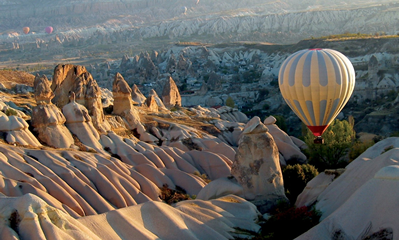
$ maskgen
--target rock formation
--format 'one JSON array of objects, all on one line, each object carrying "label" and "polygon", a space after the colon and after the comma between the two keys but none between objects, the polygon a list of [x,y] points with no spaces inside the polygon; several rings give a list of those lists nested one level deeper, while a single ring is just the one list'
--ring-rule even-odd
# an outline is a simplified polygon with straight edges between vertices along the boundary
[{"label": "rock formation", "polygon": [[162,100],[160,99],[158,95],[154,89],[151,89],[150,94],[149,92],[149,97],[153,97],[158,106],[158,110],[167,110],[167,109],[164,104]]},{"label": "rock formation", "polygon": [[167,108],[171,108],[175,106],[181,106],[181,97],[178,89],[172,77],[168,77],[168,79],[164,86],[162,94],[162,99],[164,104]]},{"label": "rock formation", "polygon": [[[276,120],[273,116],[270,116],[264,120],[264,124],[266,125],[269,130],[269,132],[272,136],[277,146],[282,158],[280,161],[282,165],[299,163],[301,164],[306,163],[307,157],[303,154],[298,146],[294,142],[290,136],[289,136],[283,131],[275,124]],[[301,145],[302,147],[305,143],[303,141]],[[297,142],[302,140],[296,139]]]},{"label": "rock formation", "polygon": [[139,89],[136,84],[134,84],[132,89],[131,96],[133,100],[134,101],[138,103],[140,107],[146,100],[146,97],[143,95]]},{"label": "rock formation", "polygon": [[209,76],[209,78],[207,84],[206,84],[209,90],[215,91],[219,91],[222,90],[222,84],[221,80],[222,80],[220,76],[214,72],[212,72]]},{"label": "rock formation", "polygon": [[240,139],[236,157],[231,170],[231,174],[236,178],[238,182],[243,188],[243,194],[246,199],[254,203],[260,211],[264,213],[281,200],[288,201],[285,195],[284,190],[282,173],[280,168],[278,150],[276,145],[266,126],[260,122],[259,117],[255,117],[246,124]]},{"label": "rock formation", "polygon": [[153,112],[158,112],[158,106],[154,96],[149,96],[146,100],[146,104],[148,108],[148,110],[149,110]]},{"label": "rock formation", "polygon": [[140,140],[148,142],[154,142],[159,140],[147,132],[140,119],[140,114],[134,106],[131,97],[132,90],[122,76],[118,72],[115,76],[113,84],[113,88],[114,104],[113,113],[119,115],[124,118],[127,124],[128,129],[135,130],[140,136]]},{"label": "rock formation", "polygon": [[51,88],[55,95],[53,101],[59,108],[63,108],[69,101],[69,92],[75,92],[76,103],[77,102],[85,106],[88,110],[94,125],[100,132],[104,133],[111,128],[105,120],[101,98],[101,91],[91,74],[87,71],[85,67],[76,65],[67,64],[65,65],[57,65],[55,68]]},{"label": "rock formation", "polygon": [[29,130],[29,126],[25,120],[19,117],[13,115],[9,116],[0,111],[0,133],[3,133],[4,139],[7,143],[12,144],[29,145],[37,147],[42,145],[40,143]]},{"label": "rock formation", "polygon": [[124,111],[133,109],[134,108],[131,96],[132,91],[131,89],[120,73],[117,73],[114,78],[114,80],[112,90],[114,101],[113,114],[119,115],[123,113]]},{"label": "rock formation", "polygon": [[72,91],[69,96],[70,98],[70,103],[66,104],[62,109],[62,111],[66,119],[66,126],[83,144],[87,146],[87,151],[91,148],[99,152],[105,152],[99,142],[100,136],[98,132],[92,123],[91,118],[87,110],[84,106],[80,104],[75,101],[75,95]]},{"label": "rock formation", "polygon": [[[305,239],[331,239],[331,235],[338,239],[396,239],[396,236],[399,231],[399,219],[392,211],[397,205],[398,194],[399,180],[399,167],[396,161],[396,165],[389,165],[373,171],[375,174],[366,178],[372,177],[356,187],[356,191],[352,192],[351,197],[347,199],[342,205],[317,225],[296,239],[300,240]],[[338,199],[342,197],[340,192],[335,192],[334,198]],[[352,176],[352,180],[356,181],[356,177]],[[338,177],[330,186],[339,179]],[[335,200],[331,199],[329,203]],[[329,191],[329,187],[325,190]]]},{"label": "rock formation", "polygon": [[58,148],[70,148],[74,143],[73,137],[69,131],[64,125],[66,120],[60,109],[50,101],[54,98],[54,94],[51,89],[50,85],[51,85],[46,76],[41,77],[37,75],[34,82],[34,92],[37,106],[33,108],[31,120],[34,131],[38,133],[38,138],[43,142],[50,146]]},{"label": "rock formation", "polygon": [[[198,239],[221,240],[233,239],[240,236],[240,232],[235,228],[256,232],[260,230],[260,226],[256,222],[259,217],[259,213],[253,205],[241,198],[234,196],[228,196],[209,201],[194,200],[180,203],[173,207],[165,203],[151,201],[137,206],[133,206],[118,210],[106,212],[102,215],[77,218],[68,214],[69,209],[63,209],[64,204],[50,197],[42,195],[40,197],[34,194],[26,194],[13,197],[0,196],[0,214],[7,217],[9,221],[3,221],[0,227],[2,231],[2,239],[90,239],[94,240],[107,239],[131,239],[132,237],[142,239],[174,239],[178,236],[183,239]],[[21,188],[27,188],[28,184],[20,184]],[[43,199],[51,199],[53,203],[48,203]]]}]

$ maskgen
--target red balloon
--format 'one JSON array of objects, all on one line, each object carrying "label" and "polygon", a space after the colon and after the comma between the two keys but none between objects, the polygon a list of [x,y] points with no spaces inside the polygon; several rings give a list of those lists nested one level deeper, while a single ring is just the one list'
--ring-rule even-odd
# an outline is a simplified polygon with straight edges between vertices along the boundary
[{"label": "red balloon", "polygon": [[29,33],[30,29],[29,27],[24,27],[23,30],[24,33],[27,34]]},{"label": "red balloon", "polygon": [[49,34],[51,34],[53,31],[53,27],[49,26],[45,28],[45,32]]}]

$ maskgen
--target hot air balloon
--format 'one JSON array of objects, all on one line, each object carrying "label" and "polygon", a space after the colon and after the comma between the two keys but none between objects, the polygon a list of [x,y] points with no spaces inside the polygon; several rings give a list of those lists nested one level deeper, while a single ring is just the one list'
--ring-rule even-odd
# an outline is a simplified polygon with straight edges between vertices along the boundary
[{"label": "hot air balloon", "polygon": [[53,31],[53,27],[49,26],[45,28],[45,32],[49,34],[51,34]]},{"label": "hot air balloon", "polygon": [[30,29],[29,27],[24,27],[23,30],[24,33],[27,34],[29,33]]},{"label": "hot air balloon", "polygon": [[355,83],[355,71],[349,59],[341,53],[335,50],[329,49],[306,49],[297,52],[289,56],[282,64],[279,73],[279,87],[282,95],[287,104],[316,137],[315,143],[320,143],[324,140],[321,137],[322,134],[343,108],[348,101],[354,89]]}]

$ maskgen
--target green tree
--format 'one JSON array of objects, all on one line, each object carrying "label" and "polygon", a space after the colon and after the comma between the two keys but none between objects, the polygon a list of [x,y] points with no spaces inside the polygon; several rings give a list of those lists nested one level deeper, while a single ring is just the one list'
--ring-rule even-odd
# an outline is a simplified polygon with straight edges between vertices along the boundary
[{"label": "green tree", "polygon": [[294,204],[298,195],[302,192],[308,182],[316,176],[318,175],[318,171],[314,166],[307,164],[300,165],[299,163],[294,165],[288,165],[283,169],[283,173],[284,187],[286,191],[286,195],[292,204]]},{"label": "green tree", "polygon": [[275,115],[276,123],[275,123],[279,128],[285,132],[287,132],[287,127],[285,119],[283,116]]},{"label": "green tree", "polygon": [[355,139],[355,132],[352,125],[346,120],[341,121],[337,119],[326,129],[322,136],[324,139],[325,144],[314,144],[314,136],[309,130],[304,138],[308,146],[307,152],[309,159],[309,163],[315,166],[320,172],[330,168],[338,168],[345,167],[348,162],[347,154]]},{"label": "green tree", "polygon": [[226,100],[226,101],[225,105],[230,107],[233,108],[235,107],[235,103],[232,97],[230,95]]}]

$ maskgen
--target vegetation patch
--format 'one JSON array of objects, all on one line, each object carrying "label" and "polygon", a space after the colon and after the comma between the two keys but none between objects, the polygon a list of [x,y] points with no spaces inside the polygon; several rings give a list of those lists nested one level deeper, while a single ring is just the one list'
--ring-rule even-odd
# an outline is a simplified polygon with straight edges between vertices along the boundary
[{"label": "vegetation patch", "polygon": [[[318,224],[321,216],[321,212],[316,210],[313,208],[303,207],[297,208],[290,205],[282,202],[270,213],[270,217],[260,224],[261,228],[260,233],[252,233],[253,238],[250,239],[255,240],[271,240],[294,239],[300,235],[304,233],[314,226]],[[238,239],[245,239],[243,238],[235,238]]]},{"label": "vegetation patch", "polygon": [[176,190],[170,189],[168,185],[166,184],[165,183],[161,189],[161,193],[160,198],[166,203],[170,205],[184,200],[188,200],[193,199],[188,195],[184,189],[178,186],[176,186]]},{"label": "vegetation patch", "polygon": [[314,166],[307,164],[297,164],[293,165],[289,165],[284,168],[283,171],[284,187],[286,191],[286,195],[288,199],[289,199],[291,203],[295,203],[297,197],[303,190],[308,182],[319,174],[317,170]]}]

